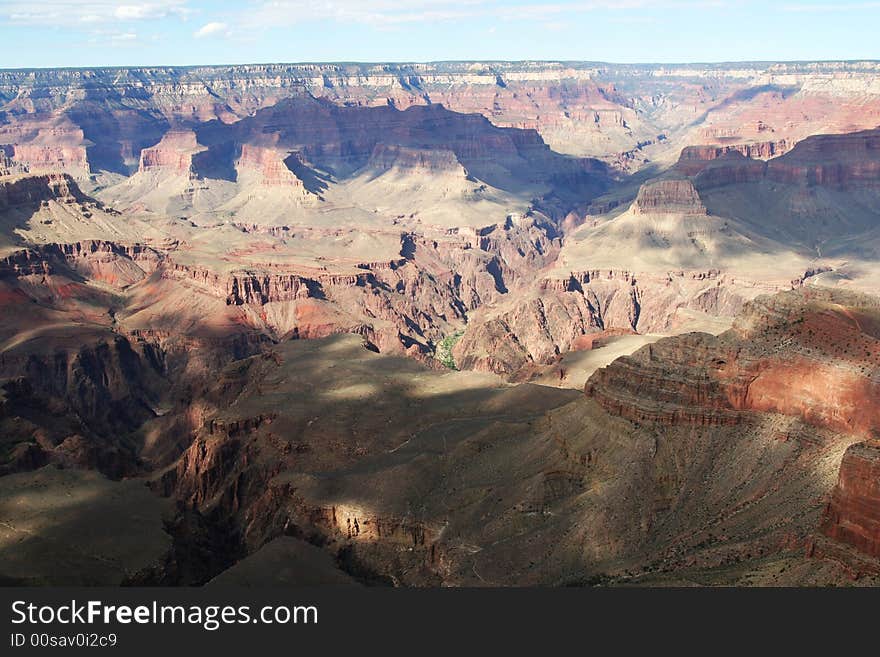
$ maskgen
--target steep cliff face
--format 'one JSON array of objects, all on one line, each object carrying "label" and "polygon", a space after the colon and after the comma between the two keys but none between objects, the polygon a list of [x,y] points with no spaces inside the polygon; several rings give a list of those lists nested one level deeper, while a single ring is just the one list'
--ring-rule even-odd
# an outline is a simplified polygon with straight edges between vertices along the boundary
[{"label": "steep cliff face", "polygon": [[564,352],[569,351],[585,336],[611,327],[632,330],[638,325],[640,309],[639,290],[630,272],[594,271],[572,273],[568,279],[546,279],[541,281],[539,297],[530,294],[512,299],[502,306],[503,310],[476,317],[454,349],[455,360],[460,367],[515,377],[519,371],[533,364],[548,364]]},{"label": "steep cliff face", "polygon": [[13,148],[9,146],[0,146],[0,177],[5,176],[20,175],[28,172],[27,166],[14,160],[11,156],[14,152]]},{"label": "steep cliff face", "polygon": [[24,111],[17,120],[0,125],[0,150],[28,170],[35,173],[64,172],[79,180],[89,177],[90,170],[87,152],[88,143],[81,128],[65,114],[41,115]]},{"label": "steep cliff face", "polygon": [[[551,63],[538,65],[482,64],[343,65],[335,64],[210,67],[183,69],[164,68],[105,71],[98,70],[44,73],[28,79],[11,73],[4,74],[0,87],[15,109],[48,118],[64,106],[62,89],[91,89],[87,98],[77,98],[75,115],[90,139],[100,138],[101,157],[94,163],[106,166],[110,155],[123,160],[137,154],[136,136],[107,123],[128,111],[149,109],[150,114],[137,117],[151,133],[165,121],[175,124],[205,122],[215,118],[229,123],[290,97],[311,94],[343,104],[362,106],[392,105],[402,110],[415,105],[441,104],[463,113],[481,113],[505,127],[540,130],[557,146],[579,155],[630,150],[638,141],[647,139],[654,129],[641,126],[640,118],[626,99],[615,92],[612,84],[591,81],[592,70]],[[107,129],[102,137],[96,128],[100,127]]]},{"label": "steep cliff face", "polygon": [[689,176],[696,175],[706,168],[708,163],[720,158],[737,153],[746,158],[757,160],[766,160],[780,156],[787,152],[792,147],[785,139],[775,141],[769,141],[718,146],[714,145],[700,145],[688,146],[683,149],[676,164],[676,169]]},{"label": "steep cliff face", "polygon": [[633,206],[633,211],[637,214],[662,214],[667,213],[693,215],[707,214],[707,211],[692,183],[688,180],[661,180],[655,182],[647,183],[640,188]]},{"label": "steep cliff face", "polygon": [[42,203],[51,200],[56,200],[63,203],[71,203],[83,201],[84,197],[76,184],[68,174],[58,173],[13,176],[5,179],[0,178],[0,210],[21,206],[38,206]]},{"label": "steep cliff face", "polygon": [[[754,160],[733,152],[702,162],[688,161],[685,168],[696,172],[692,179],[712,215],[730,218],[745,226],[750,233],[766,237],[783,246],[773,248],[778,253],[793,248],[821,256],[816,265],[833,267],[842,260],[853,258],[870,262],[874,257],[875,247],[872,230],[877,224],[878,171],[877,166],[876,129],[843,135],[816,135],[797,143],[783,155],[766,161]],[[869,289],[867,283],[860,289]]]},{"label": "steep cliff face", "polygon": [[0,261],[0,277],[18,277],[38,275],[75,273],[96,281],[116,287],[124,287],[140,280],[157,268],[161,259],[160,254],[150,247],[137,244],[122,245],[100,240],[86,240],[81,242],[58,244],[49,244],[16,251]]},{"label": "steep cliff face", "polygon": [[272,225],[320,222],[320,215],[331,210],[350,220],[356,210],[418,222],[421,217],[428,225],[472,225],[486,221],[485,215],[527,211],[530,201],[539,199],[553,213],[562,213],[605,190],[611,178],[607,166],[595,159],[563,156],[551,150],[534,130],[498,127],[478,114],[459,114],[439,105],[415,106],[402,110],[389,106],[340,105],[309,95],[297,95],[251,113],[232,123],[214,121],[198,124],[190,131],[169,131],[160,142],[144,150],[137,174],[98,191],[101,199],[117,208],[171,215],[209,214],[220,220],[232,216],[238,221]]},{"label": "steep cliff face", "polygon": [[[280,271],[276,273],[237,271],[226,274],[219,273],[206,268],[182,264],[169,260],[164,265],[160,274],[167,279],[197,284],[202,292],[218,298],[224,299],[227,305],[246,305],[263,306],[270,303],[283,302],[312,298],[324,298],[320,282],[298,274]],[[353,285],[358,285],[358,276],[353,276],[348,282]]]},{"label": "steep cliff face", "polygon": [[836,540],[852,546],[876,558],[880,558],[880,441],[874,439],[854,445],[847,450],[841,463],[838,481],[825,512],[822,528],[825,534]]},{"label": "steep cliff face", "polygon": [[170,131],[164,135],[159,143],[141,151],[139,160],[138,171],[142,173],[149,171],[165,171],[179,175],[187,175],[191,173],[193,155],[205,149],[198,145],[195,133],[191,131]]},{"label": "steep cliff face", "polygon": [[739,313],[745,302],[761,293],[792,289],[802,284],[801,280],[785,282],[778,287],[757,287],[747,281],[739,281],[717,270],[675,271],[641,274],[625,270],[596,269],[557,274],[540,279],[532,290],[505,300],[471,318],[467,330],[455,348],[456,362],[467,368],[493,372],[516,379],[519,371],[532,365],[544,365],[554,362],[560,355],[572,350],[594,333],[610,330],[648,334],[675,332],[678,313],[701,313],[714,317],[733,317]]},{"label": "steep cliff face", "polygon": [[[808,187],[824,187],[840,191],[875,188],[880,177],[878,170],[880,158],[880,130],[868,130],[844,135],[815,135],[793,145],[780,145],[766,151],[735,147],[687,147],[682,152],[675,169],[695,178],[698,188],[722,185],[729,185],[766,180],[778,183]],[[765,162],[755,160],[766,160],[765,153],[771,153],[771,157]]]},{"label": "steep cliff face", "polygon": [[801,142],[787,154],[768,163],[767,176],[770,180],[783,183],[834,188],[842,191],[868,187],[876,187],[880,182],[880,130],[870,130],[846,135],[821,135],[810,137]]},{"label": "steep cliff face", "polygon": [[597,372],[587,383],[587,393],[612,411],[640,421],[709,424],[741,421],[741,411],[778,413],[801,417],[812,424],[843,432],[866,434],[880,427],[880,417],[872,400],[879,398],[880,390],[873,378],[874,363],[880,356],[880,343],[871,322],[864,326],[858,318],[876,315],[876,306],[869,298],[849,297],[822,290],[801,290],[758,299],[745,307],[733,329],[717,337],[705,334],[694,334],[661,340]]},{"label": "steep cliff face", "polygon": [[[195,292],[221,300],[228,306],[239,310],[254,330],[265,330],[274,336],[321,337],[342,332],[357,332],[382,351],[406,352],[429,362],[438,342],[461,328],[475,310],[515,296],[515,291],[532,286],[532,273],[551,264],[557,256],[562,240],[551,219],[536,212],[529,215],[511,215],[499,223],[473,228],[455,229],[429,236],[408,232],[396,233],[399,257],[385,261],[321,261],[321,267],[281,263],[231,269],[207,267],[171,252],[164,258],[157,274],[164,280],[181,283]],[[295,239],[294,229],[239,226],[256,240],[267,234],[280,240]],[[339,240],[339,230],[313,228],[309,239]]]},{"label": "steep cliff face", "polygon": [[285,161],[289,155],[271,148],[257,146],[250,144],[242,144],[240,154],[235,164],[236,171],[241,175],[256,175],[262,185],[291,187],[299,191],[305,196],[305,189],[303,183],[287,165]]},{"label": "steep cliff face", "polygon": [[247,304],[264,305],[271,302],[293,301],[298,299],[319,298],[323,295],[319,281],[307,279],[297,275],[265,275],[241,273],[233,275],[227,283],[227,303],[238,305]]},{"label": "steep cliff face", "polygon": [[694,183],[700,189],[705,189],[761,182],[766,177],[767,167],[766,162],[748,158],[737,151],[733,151],[712,159],[699,161],[691,160],[683,164],[681,160],[676,166],[679,170],[690,172],[694,177]]},{"label": "steep cliff face", "polygon": [[[300,166],[335,172],[335,179],[342,179],[360,170],[381,171],[394,168],[435,173],[439,170],[462,172],[455,160],[472,176],[499,189],[507,189],[509,176],[531,183],[538,181],[563,189],[571,186],[573,182],[599,189],[605,168],[594,160],[563,157],[553,152],[534,130],[500,129],[479,114],[458,114],[438,105],[416,106],[403,110],[388,106],[372,107],[343,106],[308,96],[285,100],[230,125],[214,122],[200,126],[195,130],[199,140],[217,160],[233,157],[223,149],[230,142],[297,152]],[[300,176],[308,187],[328,184],[315,171]],[[305,180],[312,175],[317,180]]]},{"label": "steep cliff face", "polygon": [[112,479],[135,473],[140,469],[137,444],[132,434],[142,423],[155,416],[153,405],[158,398],[162,373],[158,366],[160,360],[148,345],[133,345],[123,337],[104,334],[83,345],[49,353],[5,352],[0,360],[3,376],[12,382],[6,386],[6,403],[0,420],[4,427],[4,450],[14,446],[2,465],[6,472],[33,469],[52,462],[99,470]]},{"label": "steep cliff face", "polygon": [[694,334],[670,339],[645,347],[631,356],[622,358],[593,375],[586,385],[586,394],[596,400],[610,412],[637,422],[659,423],[674,426],[684,424],[703,426],[735,424],[742,419],[733,406],[724,385],[712,371],[726,364],[727,353],[720,354],[715,339],[704,334]]},{"label": "steep cliff face", "polygon": [[385,171],[399,169],[430,173],[450,172],[457,173],[464,172],[455,155],[451,150],[437,149],[424,149],[405,147],[380,143],[375,146],[366,165],[370,170]]},{"label": "steep cliff face", "polygon": [[[847,575],[831,562],[809,560],[804,552],[822,512],[821,496],[831,488],[834,470],[850,438],[791,418],[743,414],[738,424],[685,422],[683,415],[667,426],[648,419],[634,424],[568,392],[542,386],[469,389],[474,373],[418,372],[410,362],[365,350],[356,337],[340,336],[321,341],[291,341],[278,346],[271,356],[225,367],[222,377],[247,369],[251,383],[202,425],[191,447],[156,483],[156,489],[184,500],[205,517],[235,519],[225,534],[237,538],[236,548],[250,554],[277,536],[294,536],[314,543],[336,557],[339,568],[367,581],[412,585],[583,583],[599,578],[606,582],[811,583],[841,582]],[[702,385],[696,376],[667,385],[671,400]],[[381,386],[369,386],[363,376],[383,361]],[[293,393],[284,383],[290,375],[316,382]],[[431,468],[425,456],[442,450],[444,467]],[[419,413],[404,420],[397,410],[417,402]],[[345,358],[346,368],[327,367],[327,359]],[[719,392],[703,387],[696,405]],[[363,412],[379,406],[383,414]],[[418,386],[398,388],[404,380]]]},{"label": "steep cliff face", "polygon": [[[201,426],[200,418],[214,402],[200,393],[210,372],[229,360],[244,358],[259,350],[266,338],[244,324],[213,334],[190,327],[170,331],[159,328],[185,321],[173,308],[173,290],[155,296],[165,255],[147,246],[91,240],[73,243],[50,244],[18,251],[0,261],[0,386],[4,389],[0,418],[0,467],[5,473],[35,469],[49,463],[99,470],[111,479],[135,475],[152,466],[160,466],[176,458],[189,445],[194,427]],[[143,300],[150,309],[147,329],[137,317]],[[186,307],[200,307],[199,297],[184,289]],[[219,382],[220,391],[236,389],[236,383]],[[209,314],[202,319],[207,325],[217,320]]]}]

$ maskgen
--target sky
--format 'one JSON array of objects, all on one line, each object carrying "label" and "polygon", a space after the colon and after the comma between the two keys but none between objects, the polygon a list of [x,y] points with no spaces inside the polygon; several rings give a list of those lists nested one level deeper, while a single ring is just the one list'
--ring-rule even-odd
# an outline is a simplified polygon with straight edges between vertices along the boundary
[{"label": "sky", "polygon": [[402,62],[450,60],[577,60],[615,62],[691,62],[880,59],[880,0],[549,0],[255,0],[223,1],[189,0],[28,0],[0,0],[0,68],[179,65],[341,61]]}]

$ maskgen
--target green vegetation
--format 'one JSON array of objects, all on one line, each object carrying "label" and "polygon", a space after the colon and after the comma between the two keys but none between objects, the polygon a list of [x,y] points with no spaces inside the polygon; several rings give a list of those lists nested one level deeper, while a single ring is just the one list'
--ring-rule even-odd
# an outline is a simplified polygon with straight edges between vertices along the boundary
[{"label": "green vegetation", "polygon": [[438,344],[435,353],[435,358],[441,362],[446,367],[450,369],[457,370],[457,368],[452,351],[454,346],[463,335],[463,331],[457,331],[451,335],[444,337]]}]

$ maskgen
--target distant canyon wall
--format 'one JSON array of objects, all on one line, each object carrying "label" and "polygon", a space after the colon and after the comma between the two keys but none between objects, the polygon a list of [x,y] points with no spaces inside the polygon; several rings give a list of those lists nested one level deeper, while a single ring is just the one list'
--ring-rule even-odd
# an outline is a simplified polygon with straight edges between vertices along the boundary
[{"label": "distant canyon wall", "polygon": [[[456,112],[481,114],[497,126],[536,130],[555,151],[578,156],[599,157],[626,170],[639,167],[673,147],[709,143],[721,145],[765,143],[744,148],[746,155],[765,157],[780,153],[792,142],[819,131],[843,131],[880,125],[880,65],[874,62],[666,66],[658,65],[618,65],[584,62],[465,62],[415,64],[285,64],[232,66],[0,71],[0,145],[11,145],[16,159],[36,170],[58,167],[78,177],[105,171],[128,174],[137,169],[143,150],[155,146],[169,130],[189,128],[212,120],[230,124],[289,97],[311,95],[349,106],[392,106],[400,110],[416,105],[439,104]],[[757,98],[761,108],[749,106]]]}]

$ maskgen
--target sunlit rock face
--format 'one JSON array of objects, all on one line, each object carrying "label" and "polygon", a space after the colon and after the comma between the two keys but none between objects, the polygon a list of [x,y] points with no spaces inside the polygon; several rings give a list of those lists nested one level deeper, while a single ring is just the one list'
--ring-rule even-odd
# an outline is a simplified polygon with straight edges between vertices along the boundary
[{"label": "sunlit rock face", "polygon": [[880,557],[880,515],[878,515],[880,494],[880,444],[876,438],[865,442],[856,444],[848,449],[841,464],[839,479],[825,513],[823,531],[833,539],[852,546],[874,557]]}]

